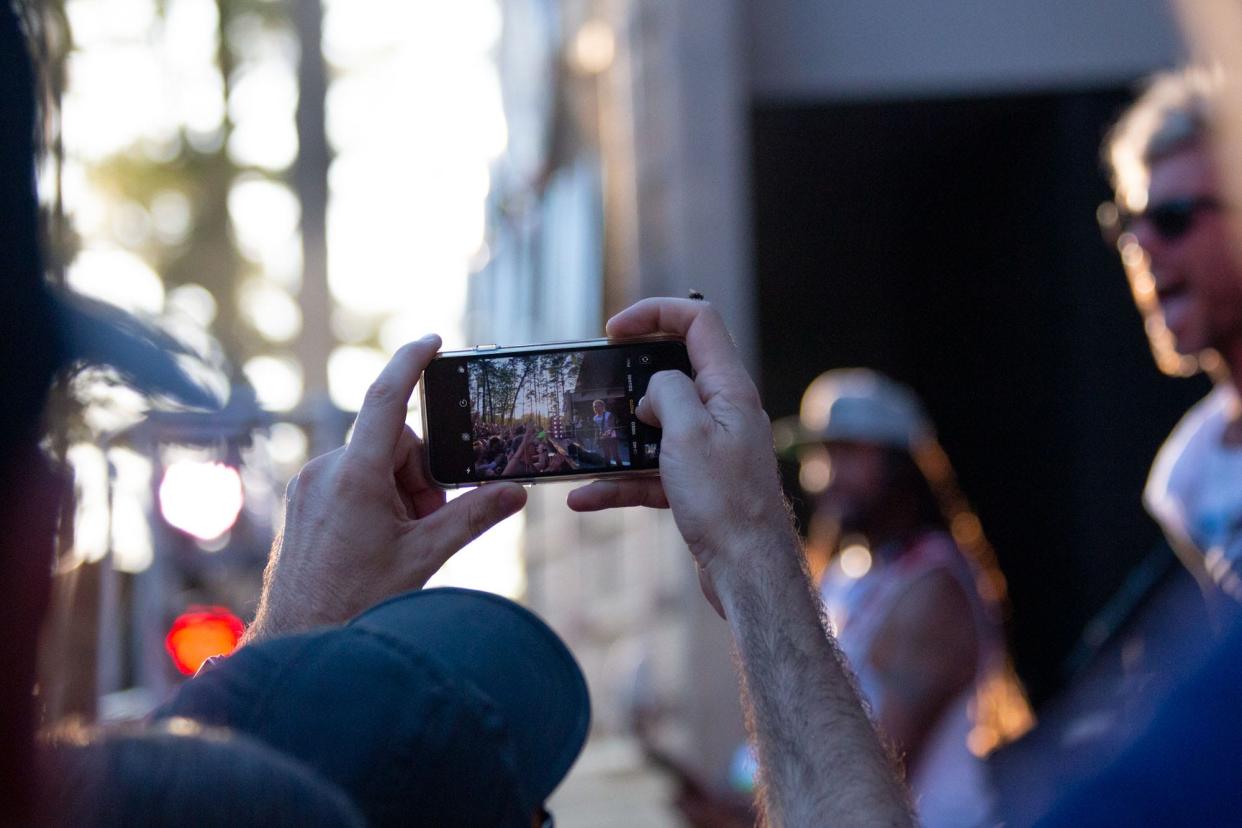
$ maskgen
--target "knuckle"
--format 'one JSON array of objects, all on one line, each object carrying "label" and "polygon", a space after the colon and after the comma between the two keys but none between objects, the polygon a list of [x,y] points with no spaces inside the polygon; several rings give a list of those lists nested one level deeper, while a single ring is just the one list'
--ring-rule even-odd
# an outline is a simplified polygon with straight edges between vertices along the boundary
[{"label": "knuckle", "polygon": [[763,412],[763,404],[762,399],[754,383],[747,377],[740,377],[729,383],[727,395],[731,403],[738,409],[743,411],[758,412]]},{"label": "knuckle", "polygon": [[367,486],[373,476],[369,472],[353,462],[349,462],[347,458],[341,465],[334,476],[333,484],[337,491],[343,494],[358,490]]},{"label": "knuckle", "polygon": [[364,396],[363,406],[368,408],[378,406],[383,407],[391,404],[396,401],[399,394],[395,386],[385,379],[379,378],[370,384]]},{"label": "knuckle", "polygon": [[336,457],[342,453],[344,449],[337,449],[310,459],[294,477],[306,483],[319,479],[335,461]]},{"label": "knuckle", "polygon": [[331,481],[332,471],[343,448],[310,459],[286,482],[284,498],[286,505],[292,506],[315,497],[316,491],[322,489],[326,481]]},{"label": "knuckle", "polygon": [[696,441],[705,441],[714,436],[715,428],[715,421],[708,415],[694,418],[692,425],[692,432]]},{"label": "knuckle", "polygon": [[669,389],[677,382],[680,372],[673,370],[663,370],[654,374],[650,379],[648,385],[648,390],[649,394],[654,388],[656,394],[661,394],[668,393]]},{"label": "knuckle", "polygon": [[487,514],[482,504],[476,502],[472,502],[467,510],[467,528],[470,538],[478,538],[487,528]]}]

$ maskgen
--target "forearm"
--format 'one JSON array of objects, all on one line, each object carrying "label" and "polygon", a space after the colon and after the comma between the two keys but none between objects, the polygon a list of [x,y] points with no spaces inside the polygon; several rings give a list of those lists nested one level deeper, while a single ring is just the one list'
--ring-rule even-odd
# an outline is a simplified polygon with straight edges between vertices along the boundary
[{"label": "forearm", "polygon": [[716,588],[733,632],[739,658],[748,722],[758,753],[764,787],[762,806],[771,825],[909,825],[913,822],[905,790],[860,701],[853,680],[826,631],[793,532],[748,549],[728,578],[716,580]]}]

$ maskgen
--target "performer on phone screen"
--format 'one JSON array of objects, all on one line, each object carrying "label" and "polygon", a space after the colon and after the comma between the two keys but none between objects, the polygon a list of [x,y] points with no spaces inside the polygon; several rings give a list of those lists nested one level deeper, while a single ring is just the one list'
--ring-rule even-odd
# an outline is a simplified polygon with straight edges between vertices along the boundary
[{"label": "performer on phone screen", "polygon": [[615,414],[607,410],[603,400],[597,399],[592,403],[594,414],[593,419],[597,440],[598,449],[607,465],[621,465]]}]

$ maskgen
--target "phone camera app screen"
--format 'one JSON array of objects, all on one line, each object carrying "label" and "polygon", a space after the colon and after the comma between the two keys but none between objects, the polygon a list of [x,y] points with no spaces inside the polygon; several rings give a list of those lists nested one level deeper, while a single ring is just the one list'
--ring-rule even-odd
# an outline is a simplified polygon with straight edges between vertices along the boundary
[{"label": "phone camera app screen", "polygon": [[457,389],[448,407],[457,409],[451,432],[456,438],[453,467],[461,482],[598,474],[658,468],[660,431],[637,420],[634,411],[652,374],[670,367],[689,372],[683,344],[674,342],[656,342],[518,354],[455,358],[448,373]]}]

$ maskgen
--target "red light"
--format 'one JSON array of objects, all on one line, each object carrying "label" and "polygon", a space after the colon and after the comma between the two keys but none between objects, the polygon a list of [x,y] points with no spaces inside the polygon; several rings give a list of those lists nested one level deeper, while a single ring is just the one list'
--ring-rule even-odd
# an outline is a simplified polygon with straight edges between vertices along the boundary
[{"label": "red light", "polygon": [[209,657],[231,653],[238,646],[244,630],[244,625],[238,617],[223,607],[192,608],[176,618],[165,639],[165,646],[178,670],[185,675],[193,675]]}]

